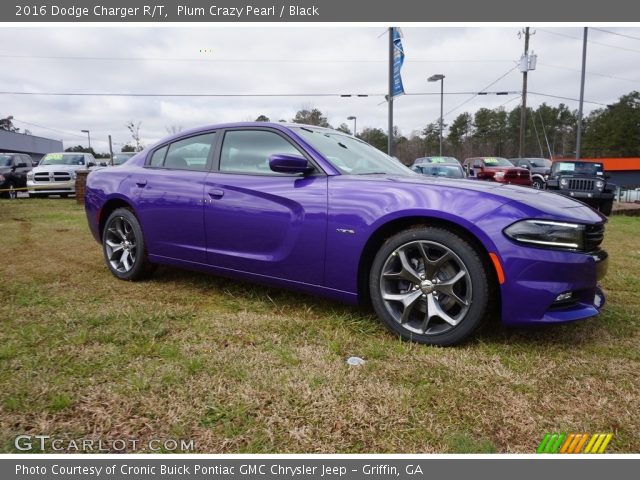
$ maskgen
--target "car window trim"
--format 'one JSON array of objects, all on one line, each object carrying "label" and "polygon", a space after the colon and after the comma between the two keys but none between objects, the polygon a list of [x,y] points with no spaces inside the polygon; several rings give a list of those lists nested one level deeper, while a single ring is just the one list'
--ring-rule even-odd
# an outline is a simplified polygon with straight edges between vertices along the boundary
[{"label": "car window trim", "polygon": [[[284,132],[278,129],[270,127],[244,127],[230,127],[222,129],[216,149],[214,163],[212,172],[223,174],[257,176],[262,177],[283,178],[290,177],[297,178],[323,176],[327,176],[327,174],[315,160],[292,138]],[[221,154],[225,136],[228,131],[266,131],[271,133],[275,133],[287,141],[314,167],[314,171],[306,175],[296,174],[262,173],[246,172],[220,171]]]},{"label": "car window trim", "polygon": [[[196,172],[203,172],[207,173],[212,172],[214,155],[220,142],[220,129],[205,131],[196,133],[192,133],[179,138],[175,138],[170,141],[165,142],[157,146],[147,154],[143,168],[148,168],[154,170],[170,170]],[[164,165],[170,146],[174,143],[191,138],[210,134],[214,134],[209,152],[207,158],[206,168],[201,170],[197,170],[185,168],[167,167]],[[155,153],[165,147],[167,148],[161,166],[154,166],[150,164],[152,158]]]}]

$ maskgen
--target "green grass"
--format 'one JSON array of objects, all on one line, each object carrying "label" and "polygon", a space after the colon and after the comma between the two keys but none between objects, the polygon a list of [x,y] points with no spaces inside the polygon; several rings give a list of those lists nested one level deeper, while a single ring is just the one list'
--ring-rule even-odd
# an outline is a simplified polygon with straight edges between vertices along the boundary
[{"label": "green grass", "polygon": [[[472,341],[458,348],[440,349],[401,342],[386,331],[371,312],[300,294],[169,268],[160,268],[150,280],[137,283],[120,282],[107,271],[99,247],[89,233],[83,209],[70,199],[30,200],[0,201],[3,262],[0,271],[0,451],[13,451],[13,437],[25,433],[74,438],[166,438],[193,439],[199,452],[534,452],[544,432],[614,432],[608,452],[639,452],[640,346],[640,217],[611,217],[606,242],[612,263],[603,285],[609,297],[605,311],[597,318],[551,329],[509,330],[492,323]],[[363,367],[347,367],[344,360],[353,354],[368,360]]]}]

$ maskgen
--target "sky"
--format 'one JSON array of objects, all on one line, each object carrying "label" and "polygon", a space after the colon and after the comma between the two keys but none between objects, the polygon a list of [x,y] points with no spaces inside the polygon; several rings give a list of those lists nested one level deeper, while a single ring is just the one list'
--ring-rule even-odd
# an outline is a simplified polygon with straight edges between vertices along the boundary
[{"label": "sky", "polygon": [[[29,92],[171,94],[303,94],[308,96],[201,97],[152,97],[16,95],[0,93],[0,118],[13,114],[15,125],[36,135],[63,140],[65,148],[88,142],[81,130],[90,130],[92,145],[97,152],[108,152],[107,136],[111,133],[116,151],[132,140],[125,126],[128,121],[140,122],[141,137],[146,146],[166,136],[171,129],[234,121],[250,121],[262,114],[274,120],[292,120],[297,110],[310,106],[321,109],[333,126],[354,124],[346,118],[356,115],[358,132],[365,127],[387,128],[387,108],[384,96],[388,87],[388,46],[385,27],[330,27],[318,25],[301,27],[207,26],[165,27],[61,27],[0,27],[0,92]],[[406,94],[394,100],[394,123],[407,136],[438,120],[440,112],[440,84],[426,82],[432,74],[444,74],[444,120],[446,125],[464,111],[473,112],[482,107],[511,109],[519,104],[523,78],[516,65],[525,48],[519,26],[494,27],[403,27],[405,58],[402,74]],[[589,28],[584,112],[615,102],[622,95],[640,88],[640,28],[603,27]],[[576,27],[531,27],[530,51],[537,54],[537,67],[529,73],[529,106],[566,104],[572,109],[578,109],[583,28]],[[490,95],[472,96],[481,90],[517,92],[504,96]],[[309,96],[309,94],[369,94],[369,97]]]}]

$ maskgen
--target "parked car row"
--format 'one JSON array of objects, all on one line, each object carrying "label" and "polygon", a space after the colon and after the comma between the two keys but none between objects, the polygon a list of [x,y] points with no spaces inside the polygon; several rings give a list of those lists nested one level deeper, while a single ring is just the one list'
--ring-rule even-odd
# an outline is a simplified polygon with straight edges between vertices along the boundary
[{"label": "parked car row", "polygon": [[16,198],[18,191],[26,190],[30,197],[47,197],[51,195],[58,195],[64,198],[75,193],[75,180],[77,171],[96,167],[119,166],[125,163],[137,153],[135,152],[122,152],[113,155],[112,162],[102,162],[98,163],[92,154],[79,152],[59,152],[46,154],[39,163],[34,161],[29,154],[9,152],[10,153],[0,153],[0,196],[7,198]]},{"label": "parked car row", "polygon": [[527,186],[542,190],[548,190],[577,199],[591,206],[607,216],[611,214],[616,186],[610,183],[601,163],[569,160],[553,161],[543,158],[517,158],[509,159],[498,157],[474,157],[465,159],[462,163],[453,157],[433,156],[435,157],[422,157],[415,160],[411,168],[414,172],[429,176],[455,178],[464,178]]}]

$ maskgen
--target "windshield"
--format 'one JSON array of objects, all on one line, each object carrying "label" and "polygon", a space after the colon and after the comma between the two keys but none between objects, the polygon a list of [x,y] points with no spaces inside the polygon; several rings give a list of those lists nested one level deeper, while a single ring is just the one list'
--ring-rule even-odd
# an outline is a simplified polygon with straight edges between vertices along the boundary
[{"label": "windshield", "polygon": [[550,168],[552,164],[551,160],[540,158],[538,159],[532,159],[531,158],[530,163],[532,167],[543,167]]},{"label": "windshield", "polygon": [[601,163],[583,162],[555,162],[552,166],[552,173],[556,175],[562,174],[583,175],[587,175],[592,176],[596,175],[603,176],[603,168]]},{"label": "windshield", "polygon": [[65,154],[55,153],[53,154],[47,154],[42,160],[39,166],[50,165],[84,165],[84,155],[80,154]]},{"label": "windshield", "polygon": [[484,162],[487,167],[498,167],[496,166],[512,167],[514,166],[510,161],[504,158],[498,157],[485,157]]},{"label": "windshield", "polygon": [[305,140],[337,168],[342,174],[353,175],[378,174],[415,175],[410,169],[368,144],[360,140],[342,133],[304,127],[293,127],[297,134]]},{"label": "windshield", "polygon": [[436,156],[432,157],[424,157],[416,160],[416,163],[450,163],[457,162],[457,159],[456,159],[452,157],[445,157]]},{"label": "windshield", "polygon": [[0,155],[0,167],[12,166],[12,156],[8,155]]},{"label": "windshield", "polygon": [[123,153],[119,154],[114,154],[113,157],[113,165],[120,165],[124,163],[135,155],[135,153]]},{"label": "windshield", "polygon": [[417,167],[417,172],[425,175],[441,177],[454,178],[463,178],[464,176],[461,167],[455,165],[435,164],[429,165],[424,165]]}]

